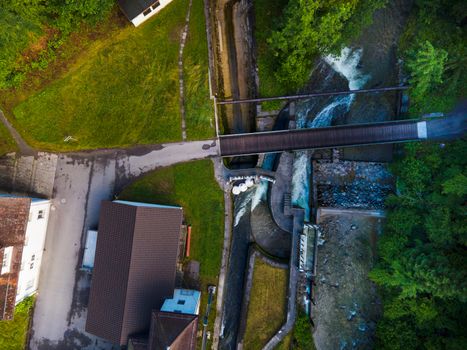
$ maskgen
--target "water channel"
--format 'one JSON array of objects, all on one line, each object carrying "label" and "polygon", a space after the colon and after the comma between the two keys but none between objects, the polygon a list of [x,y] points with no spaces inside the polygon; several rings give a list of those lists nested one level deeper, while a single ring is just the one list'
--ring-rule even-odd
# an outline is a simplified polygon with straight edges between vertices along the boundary
[{"label": "water channel", "polygon": [[[265,232],[277,236],[275,241],[280,245],[289,244],[290,240],[285,239],[285,232],[279,229],[275,224],[268,209],[268,192],[271,185],[263,179],[260,183],[235,198],[234,208],[234,225],[228,273],[226,281],[226,291],[224,303],[224,315],[221,330],[220,349],[236,349],[237,337],[243,293],[244,280],[249,248],[254,242],[256,237],[264,237]],[[318,82],[315,86],[315,91],[329,91],[335,89],[359,89],[368,81],[369,76],[362,73],[359,68],[362,50],[356,49],[344,48],[339,57],[327,56],[321,59],[311,77]],[[322,127],[331,125],[333,118],[342,116],[349,111],[356,96],[352,94],[324,99],[311,99],[298,102],[296,106],[296,128],[309,128]],[[309,194],[311,165],[309,151],[299,151],[294,153],[292,180],[292,205],[305,209],[305,219],[310,220]],[[264,159],[262,167],[269,170],[274,170],[280,157],[276,154],[267,154]],[[289,124],[284,122],[284,112],[287,116],[289,111],[282,111],[278,118],[275,129],[282,129]],[[288,249],[273,250],[274,254],[283,255]]]}]

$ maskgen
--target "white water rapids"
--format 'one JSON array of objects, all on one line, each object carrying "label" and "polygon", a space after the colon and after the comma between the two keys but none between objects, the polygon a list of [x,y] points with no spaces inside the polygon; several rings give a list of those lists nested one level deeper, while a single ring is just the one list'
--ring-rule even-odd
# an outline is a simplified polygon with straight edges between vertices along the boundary
[{"label": "white water rapids", "polygon": [[[348,112],[355,98],[355,94],[348,94],[350,95],[337,96],[332,99],[330,103],[323,108],[313,119],[309,120],[309,114],[314,105],[314,100],[308,100],[297,104],[297,128],[310,128],[325,127],[330,125],[334,117]],[[356,49],[344,48],[339,57],[327,56],[323,58],[326,63],[332,67],[334,71],[347,79],[349,91],[359,89],[367,82],[370,77],[362,73],[358,67],[362,53],[362,49]],[[310,220],[309,193],[309,185],[311,166],[308,156],[308,152],[304,151],[295,152],[292,187],[292,204],[305,209],[305,220]]]},{"label": "white water rapids", "polygon": [[[296,122],[297,128],[312,128],[329,126],[333,118],[348,112],[355,98],[355,94],[332,97],[331,102],[319,111],[313,119],[308,117],[315,104],[315,100],[307,100],[296,104]],[[358,67],[362,53],[362,49],[356,49],[344,48],[338,57],[332,56],[326,56],[322,58],[335,72],[339,74],[347,80],[349,90],[361,89],[370,77],[362,73]],[[292,182],[292,204],[305,209],[305,220],[309,220],[310,216],[309,199],[309,184],[311,168],[311,164],[308,158],[308,152],[304,151],[296,151],[295,155]],[[251,212],[261,201],[265,201],[268,187],[268,183],[262,180],[261,183],[251,190],[243,199],[236,209],[234,223],[236,227],[248,208],[248,204],[251,200]],[[328,80],[335,73],[332,73],[324,79]]]}]

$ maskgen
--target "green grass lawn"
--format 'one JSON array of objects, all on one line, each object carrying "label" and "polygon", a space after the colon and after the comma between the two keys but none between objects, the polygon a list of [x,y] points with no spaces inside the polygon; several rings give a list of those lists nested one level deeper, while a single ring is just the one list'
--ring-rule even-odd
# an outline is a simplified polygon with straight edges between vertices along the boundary
[{"label": "green grass lawn", "polygon": [[[50,81],[39,89],[26,92],[19,91],[10,101],[2,102],[7,106],[6,113],[28,142],[34,147],[51,150],[90,149],[104,147],[123,147],[132,145],[177,141],[181,139],[181,122],[179,106],[178,61],[179,40],[188,5],[187,1],[175,0],[153,18],[136,29],[129,24],[119,28],[108,26],[114,31],[98,38],[88,45],[74,62],[61,75],[47,77]],[[209,95],[207,91],[207,68],[203,62],[207,60],[206,35],[200,33],[200,28],[204,28],[204,18],[201,0],[195,0],[190,25],[193,29],[193,38],[189,38],[185,51],[190,92],[186,99],[189,121],[187,131],[190,138],[203,138],[213,134],[210,124]],[[76,141],[64,143],[65,136],[72,136]]]},{"label": "green grass lawn", "polygon": [[[268,51],[267,40],[270,36],[273,29],[277,23],[276,22],[287,5],[288,0],[253,0],[255,19],[255,24],[254,33],[257,45],[257,60],[259,79],[259,95],[262,97],[269,97],[287,94],[288,92],[284,87],[280,85],[275,77],[275,69],[272,64],[271,53]],[[261,104],[263,110],[272,110],[280,108],[282,102],[278,101],[269,101]]]},{"label": "green grass lawn", "polygon": [[[204,315],[207,299],[207,285],[212,284],[217,285],[218,276],[220,269],[224,232],[224,206],[223,193],[214,178],[213,163],[209,160],[204,160],[185,163],[161,169],[146,176],[124,189],[118,199],[182,206],[184,214],[185,221],[192,226],[192,234],[190,258],[200,262],[200,277],[202,297],[200,315]],[[215,315],[215,305],[212,305],[209,321],[209,327],[212,331]]]},{"label": "green grass lawn", "polygon": [[284,338],[275,348],[275,350],[290,350],[292,345],[293,335],[292,337],[292,332],[289,332]]},{"label": "green grass lawn", "polygon": [[31,312],[34,302],[34,297],[29,297],[17,305],[15,310],[14,319],[10,321],[0,321],[0,349],[5,350],[17,350],[24,349],[30,320]]},{"label": "green grass lawn", "polygon": [[286,300],[288,276],[288,270],[273,267],[261,260],[257,259],[254,267],[252,287],[250,294],[250,300],[248,309],[245,334],[243,340],[243,349],[260,350],[280,328],[284,322],[286,317]]},{"label": "green grass lawn", "polygon": [[16,145],[7,128],[0,122],[0,156],[10,152],[16,151],[17,149]]},{"label": "green grass lawn", "polygon": [[214,123],[214,114],[212,102],[210,99],[208,77],[208,53],[203,0],[193,0],[188,37],[184,51],[184,67],[185,93],[187,136],[188,139],[200,139],[211,138],[215,136]]}]

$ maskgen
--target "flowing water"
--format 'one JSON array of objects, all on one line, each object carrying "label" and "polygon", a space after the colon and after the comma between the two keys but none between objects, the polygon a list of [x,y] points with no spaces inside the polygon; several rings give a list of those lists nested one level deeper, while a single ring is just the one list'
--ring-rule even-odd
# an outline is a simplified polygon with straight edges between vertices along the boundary
[{"label": "flowing water", "polygon": [[[236,197],[235,204],[233,236],[230,258],[229,269],[227,274],[225,304],[222,332],[219,349],[235,349],[236,341],[243,291],[244,274],[247,262],[247,255],[251,231],[250,217],[252,212],[260,203],[264,206],[267,201],[268,182],[262,180],[252,188]],[[322,127],[330,125],[334,117],[342,115],[348,112],[355,96],[353,94],[329,98],[324,107],[317,102],[323,102],[310,99],[296,104],[296,120],[298,128],[307,128]],[[369,77],[362,74],[358,68],[362,51],[344,48],[339,57],[324,57],[323,61],[333,69],[327,76],[320,77],[321,88],[329,89],[328,84],[333,83],[336,72],[347,80],[349,89],[357,89],[363,86]],[[295,155],[292,183],[292,204],[305,209],[307,221],[309,219],[309,184],[311,165],[307,151],[297,151]],[[272,170],[276,159],[276,154],[266,154],[263,164],[264,169]],[[256,221],[256,225],[267,225],[266,221],[260,223]],[[279,122],[284,122],[282,117]],[[259,220],[257,215],[254,220]]]},{"label": "flowing water", "polygon": [[[296,112],[296,122],[297,128],[312,128],[325,127],[331,125],[333,118],[343,115],[348,112],[355,98],[355,94],[349,94],[331,98],[328,104],[314,115],[313,113],[317,106],[317,101],[312,99],[297,103]],[[359,65],[362,53],[361,49],[353,50],[349,48],[344,48],[339,57],[327,56],[322,59],[336,72],[347,80],[349,90],[361,89],[370,77],[362,73],[359,69]],[[310,216],[309,195],[311,167],[307,151],[297,151],[295,154],[292,183],[292,204],[305,209],[305,220],[309,222]],[[327,76],[324,80],[329,80],[332,76]]]}]

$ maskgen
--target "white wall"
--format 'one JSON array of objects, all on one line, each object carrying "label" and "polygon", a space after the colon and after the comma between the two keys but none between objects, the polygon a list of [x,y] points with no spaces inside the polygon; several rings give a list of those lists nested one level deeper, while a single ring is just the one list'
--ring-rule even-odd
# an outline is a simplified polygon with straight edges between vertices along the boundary
[{"label": "white wall", "polygon": [[[42,200],[40,201],[34,200],[31,204],[25,239],[25,243],[23,249],[21,270],[19,276],[16,300],[16,303],[18,303],[28,296],[32,295],[37,291],[39,278],[40,269],[45,241],[46,233],[50,210],[50,201],[46,200]],[[42,212],[43,218],[39,218],[40,211]]]},{"label": "white wall", "polygon": [[157,13],[168,4],[174,0],[161,0],[159,1],[160,5],[155,9],[154,9],[147,15],[146,16],[142,13],[130,21],[134,24],[135,28],[136,27],[143,23],[143,22],[147,20],[153,16]]}]

